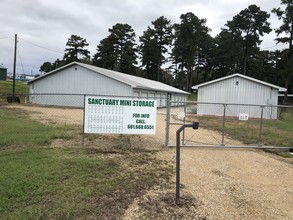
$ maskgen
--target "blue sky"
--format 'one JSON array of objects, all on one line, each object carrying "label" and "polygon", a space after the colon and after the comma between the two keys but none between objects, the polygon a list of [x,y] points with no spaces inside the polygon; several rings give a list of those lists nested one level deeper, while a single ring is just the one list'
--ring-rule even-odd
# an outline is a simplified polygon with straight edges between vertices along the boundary
[{"label": "blue sky", "polygon": [[[108,36],[108,29],[117,23],[126,23],[132,26],[138,38],[154,20],[161,16],[165,16],[173,23],[178,23],[180,15],[188,12],[192,12],[200,18],[206,18],[208,27],[212,29],[211,35],[215,36],[219,33],[221,28],[238,13],[252,4],[258,5],[261,9],[270,13],[273,8],[280,7],[280,0],[166,0],[55,0],[0,0],[0,18],[1,22],[0,41],[0,63],[7,67],[9,72],[13,72],[14,35],[17,34],[19,38],[17,60],[17,73],[37,74],[40,66],[46,61],[53,62],[58,58],[62,59],[67,39],[73,34],[79,35],[87,40],[92,57],[95,54],[97,46],[102,39]],[[263,37],[262,48],[272,50],[284,48],[284,45],[278,45],[273,41],[276,36],[273,30],[270,35]],[[270,21],[272,29],[279,27],[281,23],[274,14],[271,14]]]}]

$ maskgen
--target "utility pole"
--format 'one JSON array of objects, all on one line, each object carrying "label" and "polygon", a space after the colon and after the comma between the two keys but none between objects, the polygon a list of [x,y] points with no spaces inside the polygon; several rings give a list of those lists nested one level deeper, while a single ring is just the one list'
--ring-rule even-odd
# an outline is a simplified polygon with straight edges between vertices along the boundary
[{"label": "utility pole", "polygon": [[14,59],[13,74],[13,91],[12,98],[12,102],[15,102],[15,86],[16,70],[16,61],[17,45],[17,34],[15,34],[15,39],[14,54]]}]

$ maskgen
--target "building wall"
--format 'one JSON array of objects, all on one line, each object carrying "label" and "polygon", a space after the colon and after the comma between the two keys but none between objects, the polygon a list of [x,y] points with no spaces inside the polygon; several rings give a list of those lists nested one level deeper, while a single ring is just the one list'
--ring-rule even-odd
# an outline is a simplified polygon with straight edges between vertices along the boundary
[{"label": "building wall", "polygon": [[126,95],[124,96],[132,95],[132,90],[130,86],[110,78],[87,69],[80,66],[72,66],[50,75],[41,79],[30,84],[30,93],[55,93],[78,94],[88,94],[111,95]]},{"label": "building wall", "polygon": [[[131,86],[125,84],[113,79],[98,73],[92,71],[87,69],[80,66],[75,65],[67,68],[31,83],[30,86],[30,94],[81,94],[106,95],[132,96],[132,90]],[[83,106],[83,96],[55,95],[33,95],[29,98],[31,103],[51,105],[70,106]]]},{"label": "building wall", "polygon": [[[241,104],[260,105],[277,105],[278,99],[278,90],[274,88],[269,87],[237,76],[238,77],[234,77],[198,88],[198,102],[221,103]],[[257,118],[261,118],[261,108],[258,106],[249,106],[229,105],[226,111],[226,116],[237,116],[241,113],[248,113],[250,117]],[[197,110],[198,114],[203,115],[223,115],[223,105],[199,104]],[[269,111],[265,111],[263,117],[266,118],[276,118],[277,114],[277,108],[273,108]]]},{"label": "building wall", "polygon": [[[78,65],[74,65],[52,74],[30,83],[30,94],[36,94],[30,96],[30,103],[48,105],[71,106],[82,107],[84,102],[84,94],[114,96],[131,96],[157,100],[157,107],[165,107],[166,105],[167,92],[161,92],[157,91],[133,88],[131,86],[98,73]],[[187,95],[183,94],[172,94],[172,101],[187,101]]]},{"label": "building wall", "polygon": [[[166,92],[155,91],[138,89],[134,89],[133,94],[134,97],[138,97],[157,100],[157,107],[166,107],[167,105],[167,99],[168,93]],[[188,98],[188,95],[182,94],[172,93],[171,96],[171,101],[181,102],[183,103],[174,103],[171,105],[176,106],[184,105],[183,102],[186,102]]]}]

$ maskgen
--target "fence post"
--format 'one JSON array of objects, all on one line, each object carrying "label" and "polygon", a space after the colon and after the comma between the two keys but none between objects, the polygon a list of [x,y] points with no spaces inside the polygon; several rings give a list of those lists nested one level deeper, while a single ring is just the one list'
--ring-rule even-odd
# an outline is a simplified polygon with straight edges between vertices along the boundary
[{"label": "fence post", "polygon": [[223,104],[224,109],[223,114],[222,130],[222,141],[221,146],[225,146],[224,142],[225,130],[225,123],[226,109],[227,104]]},{"label": "fence post", "polygon": [[84,99],[83,112],[83,129],[82,142],[82,146],[84,146],[85,138],[85,131],[84,133],[85,129],[85,109],[86,99],[86,95],[84,95]]},{"label": "fence post", "polygon": [[[186,107],[187,103],[188,102],[184,102],[184,115],[183,124],[185,124],[186,120],[186,113],[187,105]],[[185,130],[183,130],[182,134],[183,132],[182,145],[185,145]]]},{"label": "fence post", "polygon": [[166,127],[165,132],[166,130],[165,141],[165,146],[167,147],[169,144],[169,131],[170,127],[169,129],[170,123],[170,106],[171,108],[170,101],[170,95],[168,92],[167,97],[167,104],[166,108],[167,106],[166,112],[167,110],[166,115],[167,113],[166,118]]},{"label": "fence post", "polygon": [[266,106],[261,106],[261,112],[260,125],[259,140],[259,146],[260,146],[264,145],[262,143],[262,137],[263,123],[263,115],[264,107]]}]

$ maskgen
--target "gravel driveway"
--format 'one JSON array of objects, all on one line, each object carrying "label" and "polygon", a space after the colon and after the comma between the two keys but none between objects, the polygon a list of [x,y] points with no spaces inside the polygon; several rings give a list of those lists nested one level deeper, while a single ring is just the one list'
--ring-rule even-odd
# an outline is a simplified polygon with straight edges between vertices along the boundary
[{"label": "gravel driveway", "polygon": [[[181,182],[184,186],[184,190],[191,193],[193,196],[202,202],[202,210],[209,219],[283,219],[293,219],[293,170],[292,159],[286,162],[277,156],[272,155],[261,151],[250,150],[205,149],[187,148],[182,148],[181,153]],[[175,148],[161,153],[158,157],[175,162]]]}]

